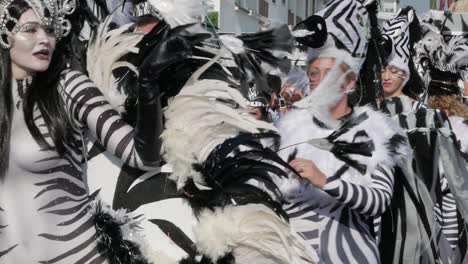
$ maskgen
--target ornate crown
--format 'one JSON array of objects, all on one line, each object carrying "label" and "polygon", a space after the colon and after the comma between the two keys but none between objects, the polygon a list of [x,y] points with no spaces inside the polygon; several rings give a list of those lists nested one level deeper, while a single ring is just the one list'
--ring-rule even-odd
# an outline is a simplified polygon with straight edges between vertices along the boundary
[{"label": "ornate crown", "polygon": [[[75,0],[22,0],[30,6],[41,20],[44,25],[53,27],[54,29],[55,36],[59,39],[69,34],[71,30],[71,22],[64,17],[70,14],[75,10],[76,4]],[[12,17],[9,13],[8,7],[11,5],[14,0],[0,0],[0,45],[4,48],[9,49],[12,45],[9,36],[15,32],[15,28],[18,22],[16,18]]]}]

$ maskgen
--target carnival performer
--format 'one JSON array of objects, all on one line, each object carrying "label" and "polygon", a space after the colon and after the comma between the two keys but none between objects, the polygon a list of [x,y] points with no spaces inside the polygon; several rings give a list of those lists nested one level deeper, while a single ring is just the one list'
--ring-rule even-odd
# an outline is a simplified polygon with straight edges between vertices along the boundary
[{"label": "carnival performer", "polygon": [[[99,191],[99,200],[108,205],[109,212],[122,210],[126,211],[128,215],[141,216],[138,222],[138,230],[144,237],[139,245],[149,260],[156,263],[176,262],[178,260],[197,255],[196,250],[193,246],[194,235],[192,230],[196,219],[182,192],[177,189],[175,183],[169,179],[170,166],[163,161],[154,170],[146,171],[129,166],[104,149],[99,141],[91,135],[87,135],[88,159],[87,166],[89,175],[101,175],[101,177],[88,179],[88,184],[91,191]],[[118,28],[111,29],[112,16],[108,18],[100,24],[89,43],[87,53],[87,66],[90,77],[113,107],[119,112],[126,123],[135,124],[138,104],[137,90],[134,85],[137,80],[143,61],[154,48],[155,44],[167,40],[166,34],[170,27],[163,19],[160,11],[145,1],[132,1],[124,4],[134,4],[133,23],[124,25]],[[186,16],[187,20],[181,19],[181,23],[192,23],[197,22],[184,12],[188,5],[194,5],[196,1],[190,3],[177,2],[183,6],[177,6],[178,13],[164,14],[168,17],[176,19]],[[151,80],[156,86],[158,82],[175,84],[158,77]],[[173,65],[171,61],[165,61],[167,65],[173,66],[181,63],[176,57]],[[161,105],[167,105],[167,97],[161,96]],[[188,43],[184,46],[194,47],[196,43]],[[153,76],[158,76],[158,71],[152,71]],[[171,1],[163,3],[172,5]],[[160,65],[161,70],[166,66]],[[171,72],[170,76],[177,76]]]},{"label": "carnival performer", "polygon": [[311,92],[309,96],[293,105],[293,109],[280,119],[281,145],[279,153],[300,175],[302,179],[291,177],[281,187],[287,202],[283,207],[289,215],[292,228],[303,238],[303,242],[317,249],[321,263],[380,263],[380,257],[377,243],[373,233],[372,221],[386,210],[392,198],[394,178],[392,169],[399,160],[405,158],[408,150],[403,132],[386,116],[368,107],[349,107],[347,93],[354,88],[357,76],[366,55],[369,24],[369,10],[375,11],[375,2],[366,7],[359,1],[347,0],[345,1],[330,1],[324,9],[317,14],[325,19],[328,32],[327,42],[324,47],[313,50],[308,67]]},{"label": "carnival performer", "polygon": [[[2,61],[0,97],[2,135],[1,140],[0,229],[0,263],[107,263],[108,253],[114,249],[103,248],[98,239],[103,231],[95,228],[95,217],[89,213],[89,205],[94,199],[97,193],[89,194],[86,182],[86,175],[82,168],[86,153],[83,142],[83,132],[88,129],[102,144],[109,151],[132,166],[149,170],[159,163],[160,141],[157,136],[162,128],[158,89],[146,86],[144,74],[139,80],[139,104],[136,128],[127,125],[103,97],[101,93],[83,73],[68,70],[62,53],[63,47],[59,40],[67,35],[72,25],[64,17],[74,11],[75,1],[6,0],[0,2],[1,22],[1,54]],[[139,252],[127,250],[127,258]],[[129,242],[127,249],[134,249]]]},{"label": "carnival performer", "polygon": [[[435,110],[433,125],[429,124],[431,120],[426,117],[426,126],[437,129],[429,134],[432,138],[427,138],[428,145],[417,144],[420,152],[425,154],[418,157],[423,164],[433,163],[434,167],[426,167],[422,171],[430,190],[436,190],[432,195],[434,201],[440,209],[436,208],[437,219],[441,226],[453,251],[452,259],[456,262],[464,258],[467,248],[466,234],[463,225],[467,220],[467,207],[463,193],[467,186],[461,179],[468,177],[466,166],[467,161],[463,157],[463,151],[449,121],[446,116],[444,109]],[[462,36],[453,36],[446,39],[440,34],[440,30],[434,26],[425,22],[422,26],[424,35],[422,40],[415,45],[417,59],[427,84],[426,96],[429,97],[428,103],[435,101],[433,96],[444,95],[460,95],[461,93],[458,83],[462,76],[461,72],[466,68],[466,52],[468,41]],[[463,110],[462,104],[453,104],[453,110],[460,106]],[[440,181],[440,187],[436,187],[439,183],[434,183],[435,179]],[[421,134],[419,142],[426,137]],[[427,175],[440,175],[435,177]],[[429,151],[429,146],[434,151]],[[418,122],[420,126],[423,122]]]},{"label": "carnival performer", "polygon": [[[436,174],[427,171],[427,163],[421,163],[421,157],[435,155],[434,148],[423,148],[423,146],[434,145],[431,141],[424,143],[430,130],[436,131],[444,127],[449,128],[445,116],[436,110],[429,109],[420,101],[425,90],[424,83],[418,74],[412,58],[415,54],[414,45],[421,40],[422,31],[413,8],[408,7],[399,12],[397,17],[386,22],[383,28],[383,34],[391,50],[387,58],[383,58],[385,63],[381,76],[385,100],[381,102],[381,110],[391,115],[408,134],[408,138],[413,150],[413,159],[400,165],[396,171],[395,194],[399,194],[392,201],[390,210],[379,219],[379,230],[381,254],[384,263],[399,263],[403,262],[420,263],[451,263],[456,255],[449,246],[450,241],[453,248],[457,247],[456,235],[451,234],[458,234],[457,215],[455,200],[448,189],[444,192],[440,189],[442,185],[448,188],[446,181],[438,168],[434,167]],[[428,164],[439,163],[436,159]],[[448,227],[455,229],[449,231]],[[434,214],[434,210],[439,214]]]},{"label": "carnival performer", "polygon": [[[212,37],[189,14],[192,10],[188,5],[180,6],[172,1],[139,1],[136,6],[137,15],[158,17],[158,24],[138,42],[138,35],[126,31],[131,25],[109,31],[107,22],[99,28],[97,40],[91,42],[88,52],[90,76],[100,84],[110,81],[113,85],[99,85],[116,109],[120,109],[125,118],[132,119],[134,106],[138,104],[133,89],[123,77],[136,74],[113,75],[115,68],[124,65],[129,69],[141,70],[138,65],[146,57],[149,43],[162,43],[166,49],[153,58],[159,69],[152,71],[154,84],[163,87],[166,92],[161,99],[162,105],[169,105],[165,111],[165,131],[162,135],[164,146],[164,159],[172,168],[169,173],[161,173],[164,168],[146,173],[103,159],[96,144],[90,150],[92,157],[89,163],[90,170],[104,172],[105,168],[111,168],[105,177],[118,176],[118,180],[106,181],[110,185],[99,185],[99,181],[89,181],[93,189],[103,188],[106,201],[111,201],[114,210],[125,208],[133,214],[142,215],[139,225],[145,238],[148,250],[143,250],[149,262],[158,263],[248,263],[314,263],[313,250],[300,244],[286,221],[287,217],[281,209],[279,193],[269,177],[284,177],[285,172],[279,167],[286,165],[276,154],[267,148],[271,143],[265,138],[278,138],[277,133],[272,125],[256,119],[251,114],[251,107],[266,104],[268,100],[260,100],[266,92],[263,88],[271,86],[267,76],[260,71],[260,64],[264,59],[276,65],[278,60],[270,50],[287,51],[292,45],[293,40],[287,27],[257,33],[238,36],[225,36],[221,38],[222,48],[202,45]],[[196,1],[177,2],[196,6]],[[173,54],[185,53],[182,59]],[[137,47],[140,54],[131,54]],[[244,51],[233,54],[230,50]],[[256,57],[256,52],[266,57]],[[162,258],[162,254],[169,255],[167,259]],[[131,56],[120,57],[125,53]]]}]

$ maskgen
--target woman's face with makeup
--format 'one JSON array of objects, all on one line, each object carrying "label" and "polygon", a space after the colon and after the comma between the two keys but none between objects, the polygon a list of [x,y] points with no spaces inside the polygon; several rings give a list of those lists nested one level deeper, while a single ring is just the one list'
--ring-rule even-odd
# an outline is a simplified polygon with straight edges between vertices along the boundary
[{"label": "woman's face with makeup", "polygon": [[406,78],[406,73],[402,70],[394,66],[387,66],[382,69],[382,78],[384,94],[384,97],[391,97],[398,96],[402,94],[403,87],[403,83]]},{"label": "woman's face with makeup", "polygon": [[10,54],[12,65],[12,71],[14,79],[20,79],[38,72],[42,72],[48,69],[56,43],[56,39],[53,27],[44,26],[36,14],[32,9],[29,9],[22,14],[15,27],[14,32],[11,38],[13,45],[10,50]]}]

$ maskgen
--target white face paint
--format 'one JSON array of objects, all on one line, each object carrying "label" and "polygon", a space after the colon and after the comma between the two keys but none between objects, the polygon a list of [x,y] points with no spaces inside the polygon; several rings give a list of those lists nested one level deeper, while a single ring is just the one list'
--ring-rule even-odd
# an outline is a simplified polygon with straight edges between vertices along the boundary
[{"label": "white face paint", "polygon": [[15,29],[16,33],[12,35],[13,46],[10,50],[10,54],[12,65],[12,75],[14,79],[21,79],[31,75],[37,72],[42,72],[48,69],[56,43],[56,38],[53,29],[42,25],[41,21],[33,10],[30,9],[22,14]]}]

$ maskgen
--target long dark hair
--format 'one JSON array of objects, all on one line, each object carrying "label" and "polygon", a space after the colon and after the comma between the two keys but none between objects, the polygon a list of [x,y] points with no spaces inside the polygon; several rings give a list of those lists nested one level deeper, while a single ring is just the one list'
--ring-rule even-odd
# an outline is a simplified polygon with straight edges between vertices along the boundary
[{"label": "long dark hair", "polygon": [[[68,127],[68,119],[65,113],[60,95],[57,87],[61,73],[66,67],[66,58],[64,52],[64,42],[59,42],[56,46],[49,68],[44,72],[37,73],[34,77],[31,85],[25,93],[23,100],[23,110],[26,124],[31,134],[41,147],[42,149],[55,150],[62,156],[66,153],[64,143],[68,136],[69,132]],[[2,65],[0,72],[0,126],[1,130],[0,141],[0,179],[3,178],[8,167],[10,147],[12,102],[11,89],[11,62],[9,50],[0,49],[0,58]],[[37,106],[43,118],[51,138],[53,142],[53,146],[46,141],[44,136],[34,122],[33,114],[35,106]],[[15,0],[8,8],[10,15],[18,19],[26,11],[31,8],[24,0]]]}]

